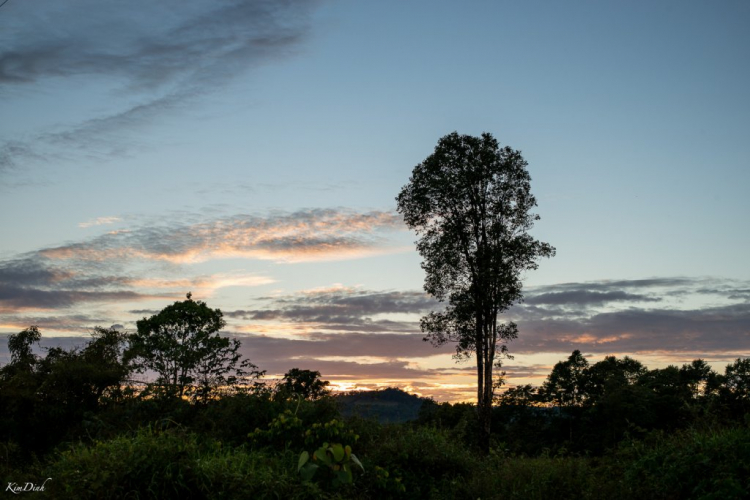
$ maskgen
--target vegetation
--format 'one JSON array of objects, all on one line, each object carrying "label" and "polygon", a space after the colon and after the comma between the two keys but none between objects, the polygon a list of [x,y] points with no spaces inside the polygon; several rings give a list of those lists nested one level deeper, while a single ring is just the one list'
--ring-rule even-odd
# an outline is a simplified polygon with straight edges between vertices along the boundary
[{"label": "vegetation", "polygon": [[[0,473],[5,484],[19,492],[30,486],[42,498],[172,498],[191,499],[290,498],[307,499],[456,498],[711,499],[748,498],[750,490],[750,359],[738,359],[718,374],[704,361],[650,370],[635,359],[610,357],[592,364],[577,351],[555,365],[542,387],[519,386],[495,396],[489,454],[477,445],[476,405],[440,403],[392,389],[332,396],[318,372],[293,368],[275,385],[257,384],[258,371],[249,375],[243,390],[226,390],[210,384],[190,370],[160,376],[152,385],[137,391],[128,380],[138,366],[128,354],[144,347],[143,339],[114,329],[96,328],[85,345],[70,349],[50,348],[44,357],[34,353],[42,332],[32,327],[9,337],[10,363],[0,368]],[[204,330],[211,338],[222,315],[189,299],[168,307],[171,315],[180,311],[201,326],[203,314],[215,321]],[[186,323],[178,316],[153,316],[155,323],[178,334]],[[159,359],[177,351],[171,343],[156,343],[150,358],[137,351],[142,359]],[[241,359],[229,358],[222,371],[248,365]],[[232,343],[216,342],[216,353],[232,349]]]},{"label": "vegetation", "polygon": [[[609,357],[592,365],[577,351],[554,367],[542,387],[519,386],[495,397],[490,453],[486,456],[477,445],[476,405],[465,403],[439,403],[392,388],[363,394],[330,395],[318,372],[293,369],[275,386],[253,385],[246,391],[224,392],[208,400],[173,394],[132,390],[127,383],[130,367],[124,362],[128,336],[116,330],[97,329],[85,345],[69,350],[49,349],[44,357],[35,355],[32,347],[42,336],[36,328],[30,328],[10,337],[11,362],[0,369],[0,395],[3,440],[0,444],[0,471],[6,484],[45,486],[40,498],[387,498],[519,498],[611,498],[616,499],[747,498],[750,493],[750,376],[748,359],[736,359],[720,375],[701,360],[677,367],[650,370],[634,359]],[[342,408],[373,407],[368,420],[351,411],[343,418]],[[322,391],[289,390],[297,378]]]},{"label": "vegetation", "polygon": [[453,133],[440,139],[433,154],[415,167],[409,182],[397,197],[398,209],[407,225],[421,236],[416,247],[423,259],[422,267],[426,273],[424,289],[438,300],[448,302],[444,310],[431,313],[422,319],[421,329],[436,346],[455,341],[458,357],[475,355],[477,367],[477,405],[480,429],[479,444],[485,452],[489,450],[494,392],[496,381],[493,375],[497,355],[507,353],[507,342],[518,336],[517,326],[513,322],[499,323],[499,316],[522,298],[522,276],[525,271],[536,269],[538,258],[554,256],[555,248],[531,237],[528,233],[539,216],[531,213],[536,201],[530,190],[530,176],[520,152],[507,147],[501,148],[492,134],[484,133],[480,138]]}]

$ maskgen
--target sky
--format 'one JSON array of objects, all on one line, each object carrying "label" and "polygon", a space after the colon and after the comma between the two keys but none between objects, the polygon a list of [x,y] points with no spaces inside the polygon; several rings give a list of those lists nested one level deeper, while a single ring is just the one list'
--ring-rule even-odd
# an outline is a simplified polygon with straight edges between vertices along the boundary
[{"label": "sky", "polygon": [[414,240],[397,212],[395,198],[414,167],[433,152],[439,138],[454,131],[475,136],[487,131],[527,160],[540,217],[531,235],[554,246],[558,254],[524,276],[524,301],[505,315],[519,324],[519,338],[508,346],[515,359],[504,362],[509,385],[541,384],[553,365],[579,348],[593,363],[607,355],[632,356],[653,368],[703,358],[720,370],[733,359],[750,355],[750,196],[750,30],[750,4],[745,1],[592,2],[261,0],[176,1],[10,0],[0,10],[0,364],[9,361],[4,336],[38,324],[45,345],[80,346],[95,325],[135,331],[136,321],[155,313],[188,293],[225,313],[225,334],[242,339],[242,352],[272,379],[292,368],[317,370],[338,389],[398,387],[439,400],[470,400],[475,394],[474,361],[455,363],[451,346],[437,349],[422,341],[418,318],[442,306],[422,291],[424,277]]}]

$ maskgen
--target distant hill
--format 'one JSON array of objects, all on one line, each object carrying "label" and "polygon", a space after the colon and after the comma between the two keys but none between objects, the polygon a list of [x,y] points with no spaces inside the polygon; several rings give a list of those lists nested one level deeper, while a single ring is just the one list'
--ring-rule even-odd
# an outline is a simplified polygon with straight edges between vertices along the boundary
[{"label": "distant hill", "polygon": [[381,423],[400,423],[417,419],[422,404],[429,399],[414,395],[397,388],[387,388],[382,390],[370,391],[352,391],[335,396],[341,412],[344,417],[357,416],[376,420]]}]

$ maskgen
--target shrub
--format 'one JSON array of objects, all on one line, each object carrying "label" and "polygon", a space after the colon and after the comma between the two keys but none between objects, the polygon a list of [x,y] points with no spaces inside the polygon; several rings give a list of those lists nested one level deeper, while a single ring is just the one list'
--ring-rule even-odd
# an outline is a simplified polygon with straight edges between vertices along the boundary
[{"label": "shrub", "polygon": [[155,431],[149,428],[142,428],[131,437],[123,436],[104,442],[96,442],[90,446],[80,445],[61,453],[49,467],[47,474],[55,480],[47,485],[49,496],[53,498],[107,499],[168,498],[195,499],[212,498],[325,498],[325,494],[314,484],[303,484],[294,472],[294,457],[288,454],[272,455],[257,451],[249,452],[243,449],[225,449],[220,442],[200,443],[196,435],[179,430]]}]

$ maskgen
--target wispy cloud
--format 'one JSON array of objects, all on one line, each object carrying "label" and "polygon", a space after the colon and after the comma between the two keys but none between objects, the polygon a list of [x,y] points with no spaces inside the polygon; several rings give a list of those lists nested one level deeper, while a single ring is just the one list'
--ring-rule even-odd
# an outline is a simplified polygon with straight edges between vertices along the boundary
[{"label": "wispy cloud", "polygon": [[278,213],[265,217],[241,215],[186,225],[151,226],[107,233],[92,240],[41,250],[40,254],[51,260],[116,261],[141,259],[179,264],[202,262],[211,259],[237,257],[290,262],[345,259],[392,251],[378,235],[378,231],[403,229],[402,219],[395,213],[374,211],[362,213],[343,209],[316,209],[287,213]]},{"label": "wispy cloud", "polygon": [[8,138],[0,144],[0,170],[12,168],[30,161],[85,153],[101,156],[121,154],[129,145],[122,132],[132,131],[213,91],[263,62],[285,57],[299,47],[309,31],[309,15],[317,2],[298,0],[222,0],[211,2],[179,2],[172,0],[153,2],[138,0],[120,4],[105,4],[91,0],[79,0],[74,2],[18,2],[11,14],[0,17],[0,93],[7,93],[19,88],[32,89],[49,82],[95,80],[111,87],[120,97],[119,109],[28,138]]},{"label": "wispy cloud", "polygon": [[84,222],[79,223],[78,226],[82,228],[86,228],[94,226],[113,224],[122,220],[121,218],[113,216],[106,216],[104,217],[100,217]]},{"label": "wispy cloud", "polygon": [[63,308],[84,302],[102,302],[133,301],[149,299],[154,297],[131,291],[124,290],[118,291],[99,291],[95,292],[62,290],[51,291],[21,287],[10,287],[0,284],[0,312],[16,312],[24,310],[32,310],[36,311]]},{"label": "wispy cloud", "polygon": [[[252,287],[274,283],[273,277],[241,270],[210,274],[194,274],[189,271],[189,265],[215,259],[234,258],[269,260],[285,263],[356,258],[396,250],[388,244],[387,232],[403,228],[400,217],[390,212],[359,212],[342,209],[317,209],[287,213],[278,212],[267,216],[240,215],[191,223],[178,222],[111,231],[99,236],[60,246],[42,249],[0,262],[0,310],[5,312],[68,308],[83,302],[124,302],[145,300],[157,297],[179,297],[189,289],[203,297],[208,297],[217,289],[232,286]],[[114,218],[97,218],[90,223],[106,223]]]},{"label": "wispy cloud", "polygon": [[570,291],[553,292],[545,293],[532,296],[526,300],[527,304],[565,305],[572,306],[599,305],[615,302],[659,302],[661,298],[638,294],[627,293],[621,290],[604,292],[600,291],[586,290],[568,290]]}]

